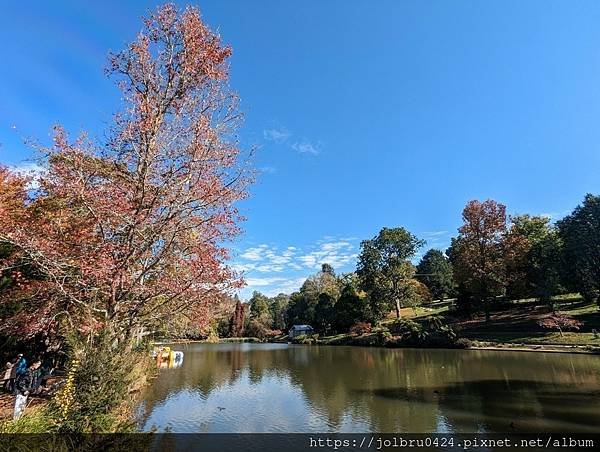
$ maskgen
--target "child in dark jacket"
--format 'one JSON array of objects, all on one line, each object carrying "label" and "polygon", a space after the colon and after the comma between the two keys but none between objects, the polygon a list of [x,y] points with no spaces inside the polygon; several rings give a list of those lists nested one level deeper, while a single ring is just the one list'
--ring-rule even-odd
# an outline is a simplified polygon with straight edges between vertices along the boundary
[{"label": "child in dark jacket", "polygon": [[41,364],[39,360],[35,360],[23,373],[17,375],[15,382],[15,392],[16,396],[13,419],[16,420],[20,418],[26,406],[28,397],[33,383],[34,376],[34,372],[39,368]]}]

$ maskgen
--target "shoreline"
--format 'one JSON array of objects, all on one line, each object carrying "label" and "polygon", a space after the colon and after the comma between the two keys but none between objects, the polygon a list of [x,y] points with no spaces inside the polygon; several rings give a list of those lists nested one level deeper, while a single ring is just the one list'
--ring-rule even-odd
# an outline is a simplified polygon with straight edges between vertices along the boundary
[{"label": "shoreline", "polygon": [[552,345],[530,344],[525,343],[519,344],[496,342],[487,342],[482,341],[482,345],[475,345],[466,348],[450,347],[404,347],[398,346],[392,347],[384,345],[371,345],[363,343],[326,343],[304,344],[296,344],[286,341],[262,341],[256,338],[239,338],[239,340],[227,339],[217,342],[202,340],[177,339],[156,341],[151,344],[156,345],[179,344],[215,344],[238,343],[253,343],[262,344],[273,343],[310,346],[345,346],[394,349],[401,348],[410,348],[420,350],[434,349],[449,350],[466,350],[501,351],[526,352],[549,353],[562,353],[596,355],[600,355],[600,347],[595,347],[587,345],[564,345],[560,344]]}]

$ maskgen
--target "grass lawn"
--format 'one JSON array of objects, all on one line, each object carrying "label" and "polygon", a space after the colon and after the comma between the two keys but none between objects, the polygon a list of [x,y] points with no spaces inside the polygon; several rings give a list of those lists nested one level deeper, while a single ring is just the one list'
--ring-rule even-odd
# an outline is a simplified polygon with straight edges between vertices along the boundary
[{"label": "grass lawn", "polygon": [[[428,307],[416,306],[418,307],[409,307],[401,309],[401,314],[402,318],[414,320],[420,318],[425,318],[432,315],[440,315],[448,311],[449,307],[448,306],[434,307],[436,306]],[[395,313],[391,313],[386,319],[381,322],[381,325],[388,325],[392,323],[397,319]]]},{"label": "grass lawn", "polygon": [[600,346],[600,337],[594,337],[593,333],[564,332],[562,337],[559,333],[533,333],[527,334],[516,332],[491,332],[480,331],[476,332],[462,332],[461,336],[478,341],[518,344],[560,345],[583,345]]},{"label": "grass lawn", "polygon": [[600,312],[596,304],[584,302],[577,293],[555,297],[554,301],[558,312],[570,315],[584,323],[579,331],[564,331],[562,337],[558,331],[545,330],[538,325],[538,321],[549,315],[550,311],[548,307],[540,304],[535,300],[520,300],[511,302],[506,308],[493,312],[490,321],[486,323],[483,314],[468,320],[452,318],[449,312],[446,320],[460,333],[458,335],[474,340],[510,343],[562,345],[591,345],[600,346],[600,337],[596,337],[592,331],[594,329],[600,331]]}]

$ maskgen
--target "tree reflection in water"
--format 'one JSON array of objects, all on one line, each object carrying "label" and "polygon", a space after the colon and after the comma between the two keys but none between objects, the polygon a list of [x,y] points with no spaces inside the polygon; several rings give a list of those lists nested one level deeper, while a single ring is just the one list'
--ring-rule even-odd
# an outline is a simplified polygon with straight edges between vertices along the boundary
[{"label": "tree reflection in water", "polygon": [[463,432],[492,431],[505,432],[514,429],[525,432],[560,431],[595,431],[600,423],[600,413],[596,409],[600,400],[600,358],[590,355],[448,350],[291,346],[280,344],[192,344],[173,347],[186,352],[183,368],[163,370],[156,381],[142,395],[139,417],[142,428],[190,432],[319,432],[332,431],[421,432],[440,431]]}]

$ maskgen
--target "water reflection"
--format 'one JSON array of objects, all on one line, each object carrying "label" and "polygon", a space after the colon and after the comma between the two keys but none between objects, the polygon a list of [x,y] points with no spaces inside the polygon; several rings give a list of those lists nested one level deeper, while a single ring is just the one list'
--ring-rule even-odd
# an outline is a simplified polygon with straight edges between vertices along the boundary
[{"label": "water reflection", "polygon": [[510,431],[533,432],[552,431],[595,432],[600,424],[600,414],[596,408],[600,400],[600,357],[588,355],[474,351],[292,346],[276,344],[196,344],[188,346],[173,346],[185,352],[185,362],[181,368],[163,370],[153,385],[146,390],[139,408],[139,419],[144,430],[167,429],[178,432],[321,432],[327,431],[358,432],[447,432]]}]

